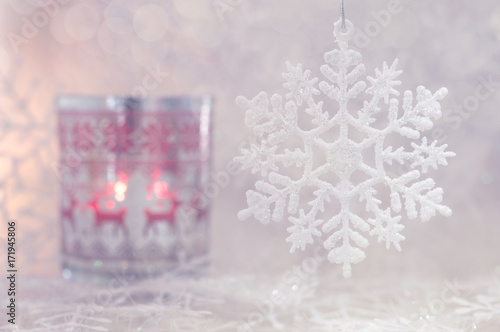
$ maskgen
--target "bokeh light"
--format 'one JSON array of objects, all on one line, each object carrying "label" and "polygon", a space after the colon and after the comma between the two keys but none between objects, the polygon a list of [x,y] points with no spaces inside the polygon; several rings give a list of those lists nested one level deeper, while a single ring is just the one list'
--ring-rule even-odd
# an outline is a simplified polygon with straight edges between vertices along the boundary
[{"label": "bokeh light", "polygon": [[6,75],[8,72],[10,68],[10,64],[11,60],[10,61],[10,56],[6,50],[2,47],[0,45],[0,75]]},{"label": "bokeh light", "polygon": [[120,194],[124,194],[127,190],[127,185],[124,183],[120,181],[119,181],[114,185],[114,189],[115,193]]},{"label": "bokeh light", "polygon": [[160,6],[153,4],[149,4],[141,7],[136,11],[133,17],[133,26],[138,37],[145,41],[152,42],[157,41],[164,37],[168,27],[169,18],[165,10]]},{"label": "bokeh light", "polygon": [[116,205],[117,204],[113,201],[111,200],[107,200],[109,201],[106,201],[105,205],[106,209],[110,210],[114,208]]},{"label": "bokeh light", "polygon": [[420,22],[413,12],[404,9],[401,13],[391,15],[390,28],[384,28],[381,24],[380,26],[382,31],[383,39],[388,47],[404,48],[412,47],[420,35]]},{"label": "bokeh light", "polygon": [[490,17],[489,24],[495,35],[498,40],[500,40],[500,6],[499,6],[492,12]]},{"label": "bokeh light", "polygon": [[65,26],[67,31],[69,35],[76,40],[81,41],[87,40],[93,38],[97,32],[101,21],[99,13],[96,8],[86,4],[76,4],[70,8],[66,14],[65,19]]},{"label": "bokeh light", "polygon": [[481,175],[481,180],[483,184],[489,185],[493,183],[494,179],[494,178],[493,174],[489,172],[486,172]]},{"label": "bokeh light", "polygon": [[133,26],[129,23],[133,21],[132,20],[133,14],[131,10],[127,7],[120,3],[110,3],[104,10],[105,22],[110,30],[118,34],[128,34],[133,33]]},{"label": "bokeh light", "polygon": [[485,58],[484,47],[477,35],[469,32],[464,33],[458,33],[447,41],[447,52],[446,50],[447,62],[450,68],[450,69],[460,74],[467,74],[476,71],[483,66]]},{"label": "bokeh light", "polygon": [[173,4],[178,13],[184,17],[190,19],[197,19],[208,16],[213,15],[212,2],[204,0],[173,0]]},{"label": "bokeh light", "polygon": [[31,4],[30,1],[9,0],[8,1],[10,5],[10,6],[13,10],[19,14],[24,15],[28,15],[34,13],[37,9],[37,7]]},{"label": "bokeh light", "polygon": [[125,194],[121,193],[116,193],[115,196],[115,200],[118,202],[123,202],[125,199]]},{"label": "bokeh light", "polygon": [[130,35],[125,35],[117,33],[111,30],[110,29],[107,24],[103,23],[100,27],[97,36],[99,44],[102,50],[109,54],[114,55],[125,53],[129,51],[129,45]]},{"label": "bokeh light", "polygon": [[155,181],[154,185],[153,186],[153,191],[157,197],[163,199],[168,198],[169,194],[169,187],[167,182],[163,181]]}]

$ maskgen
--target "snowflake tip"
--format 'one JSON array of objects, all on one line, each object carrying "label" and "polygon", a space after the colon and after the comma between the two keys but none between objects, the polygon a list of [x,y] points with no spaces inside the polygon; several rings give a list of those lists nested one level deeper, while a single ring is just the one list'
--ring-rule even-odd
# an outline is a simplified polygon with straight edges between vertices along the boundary
[{"label": "snowflake tip", "polygon": [[242,210],[237,213],[237,216],[239,220],[243,221],[247,219],[252,216],[252,212],[248,209],[244,209],[246,210]]},{"label": "snowflake tip", "polygon": [[249,100],[243,96],[239,96],[236,98],[236,102],[238,106],[244,107],[248,107],[250,104]]},{"label": "snowflake tip", "polygon": [[446,87],[442,87],[442,88],[438,90],[435,94],[437,99],[440,100],[444,99],[448,93],[448,89]]},{"label": "snowflake tip", "polygon": [[349,279],[352,275],[352,269],[350,264],[346,263],[344,263],[343,266],[343,277],[347,279]]},{"label": "snowflake tip", "polygon": [[452,209],[446,206],[440,206],[438,210],[443,216],[448,217],[452,215]]},{"label": "snowflake tip", "polygon": [[282,74],[282,77],[286,79],[287,82],[282,85],[290,91],[286,96],[287,99],[294,99],[298,106],[301,106],[305,100],[309,104],[313,95],[318,95],[320,92],[314,86],[318,80],[318,78],[309,79],[311,73],[309,70],[303,71],[301,63],[294,67],[288,60],[286,64],[288,72]]},{"label": "snowflake tip", "polygon": [[[398,241],[397,243],[394,243],[394,248],[399,252],[403,251],[402,250],[401,246]],[[386,248],[389,249],[390,249],[390,242],[386,244]],[[402,236],[402,240],[406,239],[404,238],[406,237]]]},{"label": "snowflake tip", "polygon": [[376,77],[367,76],[367,78],[371,85],[370,87],[366,89],[366,93],[371,94],[376,97],[383,98],[385,103],[388,104],[390,99],[390,95],[392,94],[399,97],[400,93],[393,87],[401,85],[401,81],[395,80],[398,76],[402,74],[402,70],[395,70],[399,59],[395,59],[391,66],[389,67],[386,62],[383,62],[382,71],[377,68],[375,70]]}]

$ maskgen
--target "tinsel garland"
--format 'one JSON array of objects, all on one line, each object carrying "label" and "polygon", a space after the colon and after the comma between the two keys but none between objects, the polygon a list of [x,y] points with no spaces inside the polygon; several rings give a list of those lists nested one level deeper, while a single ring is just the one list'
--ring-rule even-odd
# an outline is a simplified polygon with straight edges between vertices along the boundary
[{"label": "tinsel garland", "polygon": [[[498,331],[500,324],[500,273],[463,283],[458,281],[386,280],[346,282],[341,277],[315,273],[309,274],[304,278],[295,278],[293,282],[274,276],[251,276],[235,275],[192,277],[187,269],[170,272],[158,278],[139,281],[118,277],[110,280],[107,285],[98,287],[87,284],[51,279],[28,278],[20,280],[16,325],[2,323],[0,331],[142,331],[331,331],[413,331],[438,332]],[[7,286],[2,279],[1,287]]]}]

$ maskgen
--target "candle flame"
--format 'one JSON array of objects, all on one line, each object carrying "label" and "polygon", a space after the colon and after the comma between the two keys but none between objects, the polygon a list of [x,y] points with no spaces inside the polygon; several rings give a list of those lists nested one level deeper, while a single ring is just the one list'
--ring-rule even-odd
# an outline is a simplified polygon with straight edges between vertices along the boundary
[{"label": "candle flame", "polygon": [[121,181],[117,181],[114,186],[115,196],[115,200],[119,202],[123,202],[125,199],[125,194],[127,190],[127,184]]},{"label": "candle flame", "polygon": [[123,182],[119,181],[117,182],[116,182],[114,186],[114,190],[116,194],[124,194],[127,190],[127,185]]},{"label": "candle flame", "polygon": [[115,196],[115,200],[119,202],[123,202],[125,198],[125,195],[121,193],[116,193]]}]

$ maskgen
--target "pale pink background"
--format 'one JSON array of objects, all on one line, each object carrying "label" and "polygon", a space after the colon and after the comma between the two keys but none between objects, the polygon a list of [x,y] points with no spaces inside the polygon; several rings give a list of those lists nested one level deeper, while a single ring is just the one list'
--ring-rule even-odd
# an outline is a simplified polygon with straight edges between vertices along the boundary
[{"label": "pale pink background", "polygon": [[[237,153],[237,148],[251,133],[244,125],[244,111],[235,106],[236,95],[252,97],[262,90],[283,93],[281,73],[285,70],[285,61],[299,62],[318,76],[324,52],[334,48],[333,23],[339,16],[339,1],[333,0],[85,0],[61,1],[55,16],[16,52],[9,41],[9,33],[21,34],[23,17],[29,20],[40,10],[34,0],[2,0],[0,5],[0,241],[4,244],[6,219],[16,219],[18,223],[22,274],[26,275],[59,276],[58,182],[52,166],[58,159],[53,98],[58,93],[98,94],[129,93],[142,82],[148,67],[159,67],[169,74],[150,95],[165,95],[210,93],[216,97],[215,117],[214,172],[222,171]],[[455,211],[451,218],[437,216],[427,223],[407,220],[402,253],[387,249],[372,239],[365,261],[353,268],[354,278],[369,274],[374,277],[402,273],[463,278],[479,274],[488,276],[500,263],[500,200],[500,115],[500,83],[473,113],[452,113],[455,105],[459,105],[472,96],[483,78],[500,82],[500,6],[496,0],[401,0],[402,12],[393,15],[367,45],[359,45],[369,74],[385,60],[391,62],[396,57],[400,59],[399,68],[403,70],[403,89],[413,89],[422,84],[434,91],[445,85],[450,91],[442,106],[448,117],[436,123],[446,136],[444,140],[457,155],[448,166],[431,173],[445,190],[445,203]],[[257,179],[246,170],[230,180],[213,202],[212,237],[213,269],[217,272],[283,271],[301,260],[304,254],[288,255],[289,245],[284,242],[287,224],[283,222],[264,226],[254,220],[238,221],[235,214],[245,206],[245,192]],[[346,16],[361,30],[369,29],[375,21],[373,13],[388,9],[388,0],[346,0]],[[324,270],[341,269],[328,264]]]}]

